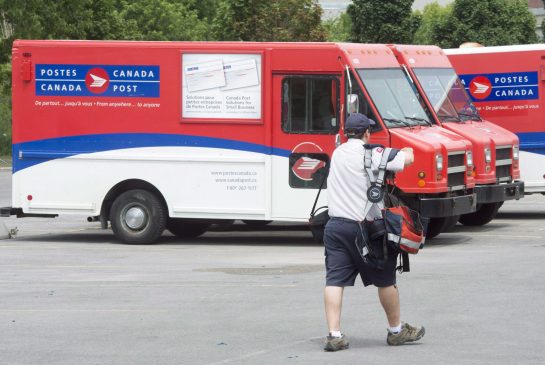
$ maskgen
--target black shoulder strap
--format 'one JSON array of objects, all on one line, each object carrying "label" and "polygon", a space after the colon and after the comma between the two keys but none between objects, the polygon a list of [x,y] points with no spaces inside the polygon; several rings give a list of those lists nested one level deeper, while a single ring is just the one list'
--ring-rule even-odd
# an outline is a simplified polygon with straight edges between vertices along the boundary
[{"label": "black shoulder strap", "polygon": [[[316,196],[312,209],[310,215],[310,217],[314,217],[315,211],[316,206],[322,189],[325,182],[328,176],[328,173],[325,173],[320,185],[319,189]],[[327,165],[326,166],[327,168]]]}]

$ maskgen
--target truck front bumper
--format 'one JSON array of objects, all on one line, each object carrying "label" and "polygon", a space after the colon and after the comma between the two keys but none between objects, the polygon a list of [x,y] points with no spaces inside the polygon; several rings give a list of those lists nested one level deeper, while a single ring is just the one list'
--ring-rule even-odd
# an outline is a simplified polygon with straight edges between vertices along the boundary
[{"label": "truck front bumper", "polygon": [[516,199],[517,200],[524,196],[524,182],[520,181],[515,182],[511,183],[488,185],[480,185],[476,186],[474,190],[477,195],[477,204],[493,203]]},{"label": "truck front bumper", "polygon": [[418,202],[419,207],[417,209],[421,215],[429,218],[442,217],[467,214],[476,211],[477,195],[474,193],[464,195],[440,198],[421,198]]}]

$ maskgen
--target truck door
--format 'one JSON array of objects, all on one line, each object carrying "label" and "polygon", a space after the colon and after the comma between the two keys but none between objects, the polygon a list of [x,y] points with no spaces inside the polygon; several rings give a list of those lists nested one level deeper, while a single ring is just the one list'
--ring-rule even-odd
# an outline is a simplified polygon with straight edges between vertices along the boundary
[{"label": "truck door", "polygon": [[[336,146],[336,141],[340,141],[341,91],[341,74],[297,75],[273,75],[272,143],[278,153],[273,154],[272,169],[272,197],[271,202],[272,219],[279,220],[286,219],[295,220],[299,219],[304,220],[308,218],[318,190],[321,184],[326,188],[326,176],[332,152]],[[324,190],[318,206],[325,205],[326,198]]]}]

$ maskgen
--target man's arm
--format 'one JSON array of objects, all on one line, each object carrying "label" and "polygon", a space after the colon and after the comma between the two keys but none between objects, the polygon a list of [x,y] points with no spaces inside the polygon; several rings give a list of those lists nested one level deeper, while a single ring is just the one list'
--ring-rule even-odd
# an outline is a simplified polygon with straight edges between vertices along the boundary
[{"label": "man's arm", "polygon": [[405,157],[404,166],[408,166],[414,163],[414,153],[412,148],[410,147],[406,147],[400,150],[403,151],[405,155]]}]

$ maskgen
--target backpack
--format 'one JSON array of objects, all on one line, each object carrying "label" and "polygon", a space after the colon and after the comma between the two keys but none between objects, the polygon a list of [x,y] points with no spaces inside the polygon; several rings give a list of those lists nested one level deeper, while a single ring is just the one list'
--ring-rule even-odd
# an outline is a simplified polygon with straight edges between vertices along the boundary
[{"label": "backpack", "polygon": [[377,223],[367,225],[368,231],[372,228],[368,235],[372,233],[374,237],[382,233],[384,257],[385,261],[388,248],[392,249],[396,252],[401,253],[401,259],[402,263],[398,268],[401,272],[406,272],[410,271],[408,254],[417,254],[424,244],[427,225],[427,219],[421,217],[419,213],[402,204],[401,202],[393,193],[385,191],[386,166],[389,161],[393,160],[399,150],[388,148],[383,149],[382,156],[377,176],[371,171],[372,157],[372,149],[377,146],[365,146],[364,165],[371,183],[368,189],[367,194],[368,201],[364,211],[366,217],[373,205],[383,201],[385,206],[381,211],[383,220],[379,223],[381,227],[377,230]]}]

